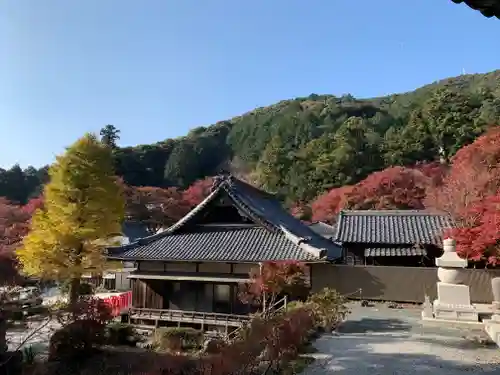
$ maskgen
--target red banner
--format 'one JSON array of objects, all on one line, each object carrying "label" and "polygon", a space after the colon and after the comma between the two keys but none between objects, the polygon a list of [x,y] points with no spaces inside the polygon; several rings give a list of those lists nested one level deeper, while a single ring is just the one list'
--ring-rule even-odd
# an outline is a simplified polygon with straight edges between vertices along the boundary
[{"label": "red banner", "polygon": [[111,308],[114,317],[118,316],[124,311],[131,307],[132,301],[132,292],[128,291],[121,294],[101,299]]}]

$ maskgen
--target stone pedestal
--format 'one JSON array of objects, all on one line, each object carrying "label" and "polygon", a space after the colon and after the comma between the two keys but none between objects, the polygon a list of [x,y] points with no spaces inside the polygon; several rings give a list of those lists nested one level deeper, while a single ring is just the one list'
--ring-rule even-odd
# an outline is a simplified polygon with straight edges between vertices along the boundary
[{"label": "stone pedestal", "polygon": [[441,282],[437,282],[438,295],[438,299],[434,301],[433,307],[435,319],[467,321],[479,322],[479,318],[475,308],[470,302],[470,293],[469,286],[465,285],[453,284]]},{"label": "stone pedestal", "polygon": [[493,296],[493,301],[492,305],[493,309],[493,314],[491,319],[484,319],[483,321],[485,329],[488,334],[493,341],[500,347],[500,278],[497,277],[492,279],[491,283]]},{"label": "stone pedestal", "polygon": [[495,343],[500,347],[500,315],[498,314],[494,314],[491,319],[485,319],[483,320],[484,326],[486,332]]},{"label": "stone pedestal", "polygon": [[469,287],[463,284],[463,274],[462,269],[467,266],[467,261],[459,257],[455,251],[455,241],[447,238],[444,242],[444,255],[436,260],[436,265],[439,266],[438,271],[438,277],[440,281],[437,283],[438,299],[434,301],[433,306],[434,317],[437,319],[462,321],[479,322],[479,317],[475,307],[471,305]]}]

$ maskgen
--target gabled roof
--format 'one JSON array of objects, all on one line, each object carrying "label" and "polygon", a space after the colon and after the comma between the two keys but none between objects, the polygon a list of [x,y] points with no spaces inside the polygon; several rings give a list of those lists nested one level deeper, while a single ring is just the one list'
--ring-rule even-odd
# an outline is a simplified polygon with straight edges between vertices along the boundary
[{"label": "gabled roof", "polygon": [[[334,260],[343,256],[341,247],[315,233],[307,226],[284,210],[280,204],[273,196],[229,175],[216,177],[211,193],[208,197],[175,224],[160,233],[140,239],[128,245],[108,249],[108,258],[134,260],[193,261],[254,262],[272,260],[301,260],[305,261]],[[202,231],[190,232],[188,224],[211,208],[208,205],[222,195],[226,195],[243,215],[251,219],[256,224],[248,225],[240,225],[232,228],[226,225],[204,225]]]},{"label": "gabled roof", "polygon": [[500,18],[500,1],[496,0],[451,0],[457,4],[464,3],[473,9],[481,12],[484,16],[489,18],[494,17]]},{"label": "gabled roof", "polygon": [[349,211],[345,210],[340,212],[337,223],[337,233],[334,240],[338,242],[347,243],[386,244],[411,245],[416,244],[441,246],[443,231],[453,226],[451,218],[444,214],[415,210],[389,210],[381,211],[369,210]]}]

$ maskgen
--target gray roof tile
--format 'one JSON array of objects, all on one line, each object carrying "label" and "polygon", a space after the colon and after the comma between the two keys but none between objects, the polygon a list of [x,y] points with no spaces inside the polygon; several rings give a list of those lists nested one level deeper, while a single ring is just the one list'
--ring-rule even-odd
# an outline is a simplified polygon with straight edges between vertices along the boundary
[{"label": "gray roof tile", "polygon": [[372,256],[370,257],[381,256],[424,256],[428,253],[424,248],[418,247],[387,247],[374,248],[370,247],[365,249],[364,254],[367,257]]},{"label": "gray roof tile", "polygon": [[[144,238],[125,246],[107,249],[109,258],[145,259],[240,261],[277,260],[295,259],[306,260],[334,260],[342,257],[342,247],[316,233],[303,223],[289,214],[273,196],[230,176],[223,176],[216,179],[217,183],[212,193],[188,214],[163,232]],[[234,229],[226,228],[211,232],[199,232],[198,229],[191,230],[185,225],[211,208],[209,204],[221,195],[225,194],[240,211],[254,221],[258,227]]]},{"label": "gray roof tile", "polygon": [[334,240],[343,243],[402,244],[432,244],[440,246],[442,241],[442,236],[443,230],[452,226],[452,220],[447,216],[443,214],[438,214],[425,211],[407,210],[388,210],[384,211],[341,211],[337,224],[337,234]]},{"label": "gray roof tile", "polygon": [[305,251],[281,234],[261,227],[229,229],[214,227],[200,232],[173,234],[167,235],[145,245],[132,246],[119,254],[115,254],[115,258],[126,259],[156,260],[211,261],[223,261],[254,262],[274,260],[312,260],[316,259],[312,254]]}]

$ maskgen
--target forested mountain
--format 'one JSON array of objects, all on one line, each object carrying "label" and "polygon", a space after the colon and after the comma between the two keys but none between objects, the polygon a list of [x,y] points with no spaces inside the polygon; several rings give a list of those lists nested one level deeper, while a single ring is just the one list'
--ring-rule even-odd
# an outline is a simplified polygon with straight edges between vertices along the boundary
[{"label": "forested mountain", "polygon": [[[340,96],[311,94],[307,97],[285,100],[270,106],[259,108],[240,116],[205,127],[194,128],[184,137],[162,141],[155,144],[114,149],[117,173],[130,185],[145,186],[177,186],[185,188],[197,180],[217,173],[222,168],[231,169],[272,192],[278,193],[286,202],[308,201],[330,188],[356,183],[372,172],[396,165],[407,165],[450,157],[462,146],[471,142],[491,124],[500,123],[500,70],[485,74],[464,75],[439,81],[407,93],[368,99],[357,99],[350,95]],[[30,197],[37,195],[46,179],[46,169],[27,168],[24,172],[17,165],[8,170],[0,170],[0,196],[23,203]],[[114,143],[118,135],[114,138],[105,132],[102,138]]]}]

